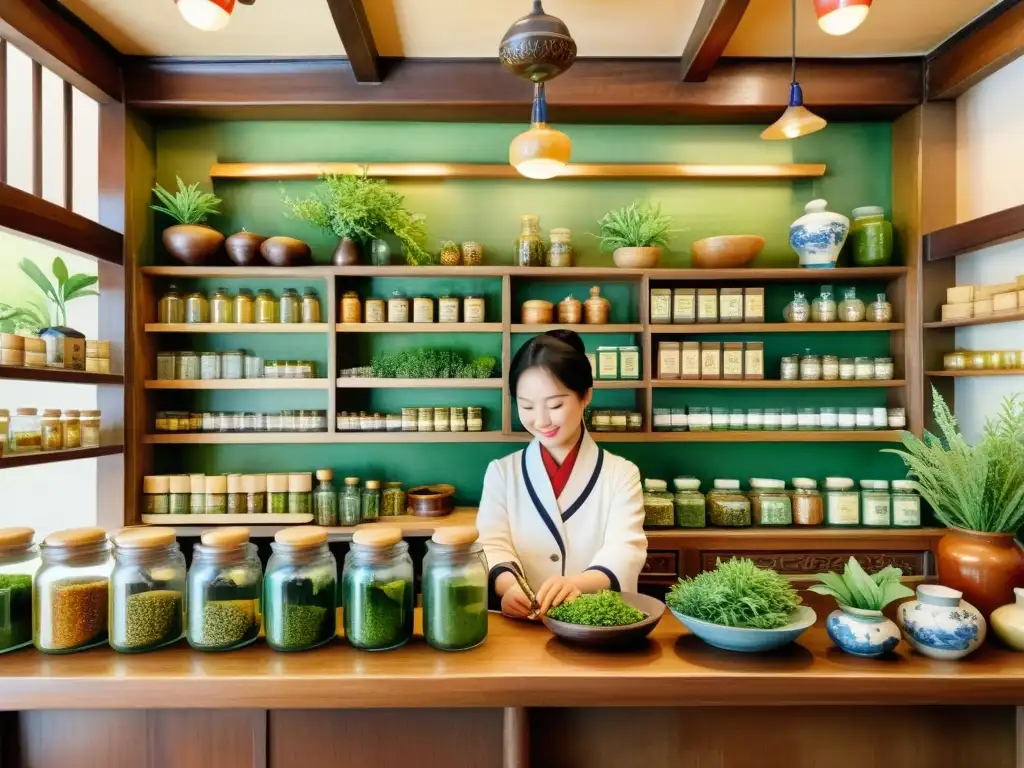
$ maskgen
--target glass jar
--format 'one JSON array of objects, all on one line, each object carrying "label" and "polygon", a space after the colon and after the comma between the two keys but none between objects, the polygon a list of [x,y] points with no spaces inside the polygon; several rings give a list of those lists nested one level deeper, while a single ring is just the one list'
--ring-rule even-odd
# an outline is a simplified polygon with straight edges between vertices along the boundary
[{"label": "glass jar", "polygon": [[821,427],[820,414],[818,408],[800,408],[797,412],[797,426],[798,430],[811,431],[819,430]]},{"label": "glass jar", "polygon": [[804,323],[810,321],[810,305],[807,301],[804,293],[798,291],[794,293],[794,299],[784,308],[783,315],[785,322],[794,323]]},{"label": "glass jar", "polygon": [[1019,370],[1021,367],[1021,350],[1006,350],[1002,352],[1003,360],[1002,368],[1010,370]]},{"label": "glass jar", "polygon": [[[450,427],[452,432],[463,432],[467,431],[465,408],[461,407],[452,407],[450,411]],[[395,431],[401,431],[401,421],[399,416],[399,424]]]},{"label": "glass jar", "polygon": [[246,496],[246,514],[266,514],[266,506],[267,475],[246,475],[243,479],[243,486]]},{"label": "glass jar", "polygon": [[985,367],[990,370],[997,370],[1003,367],[1003,353],[1000,351],[989,351],[986,353],[987,361]]},{"label": "glass jar", "polygon": [[48,535],[41,546],[41,565],[35,576],[33,587],[33,641],[37,649],[46,653],[68,653],[106,644],[108,639],[109,578],[111,570],[110,545],[102,528],[89,527],[61,531]]},{"label": "glass jar", "polygon": [[516,244],[517,265],[521,267],[540,267],[545,265],[545,249],[540,236],[539,217],[532,214],[522,214],[521,219],[521,229],[519,238]]},{"label": "glass jar", "polygon": [[282,473],[276,473],[266,475],[266,486],[267,490],[266,503],[266,512],[269,514],[287,514],[288,510],[288,497],[289,475]]},{"label": "glass jar", "polygon": [[450,407],[438,407],[433,409],[433,432],[450,432]]},{"label": "glass jar", "polygon": [[888,302],[886,294],[878,293],[875,301],[868,305],[867,310],[867,318],[870,322],[881,323],[888,323],[892,321],[893,315],[893,309],[891,303]]},{"label": "glass jar", "polygon": [[838,409],[834,407],[821,407],[819,410],[819,420],[820,428],[827,431],[839,429]]},{"label": "glass jar", "polygon": [[459,323],[459,312],[460,302],[458,298],[447,295],[439,297],[437,306],[438,312],[438,323]]},{"label": "glass jar", "polygon": [[792,483],[794,488],[791,494],[793,525],[814,526],[821,525],[824,519],[824,505],[815,480],[808,478],[793,478]]},{"label": "glass jar", "polygon": [[808,349],[800,359],[799,366],[799,374],[800,380],[807,381],[817,381],[822,379],[822,362],[820,357],[814,354]]},{"label": "glass jar", "polygon": [[344,481],[344,488],[339,499],[339,525],[351,527],[359,524],[362,511],[360,481],[359,477],[346,477]]},{"label": "glass jar", "polygon": [[299,651],[311,649],[329,643],[336,635],[337,563],[327,544],[328,531],[316,526],[297,526],[278,531],[271,545],[272,552],[267,565],[264,581],[265,632],[267,644],[276,651]]},{"label": "glass jar", "polygon": [[[895,480],[891,482],[892,492],[892,526],[897,527],[921,527],[921,498],[918,493],[914,482],[906,480]],[[2,564],[0,564],[0,573],[2,573]]]},{"label": "glass jar", "polygon": [[362,493],[360,518],[360,522],[365,523],[378,521],[380,515],[381,497],[380,486],[380,482],[376,480],[367,480]]},{"label": "glass jar", "polygon": [[765,408],[763,416],[763,429],[767,431],[776,431],[781,429],[781,409],[775,408]]},{"label": "glass jar", "polygon": [[715,479],[713,489],[706,496],[708,522],[712,525],[723,527],[745,527],[751,525],[751,505],[747,495],[740,490],[739,480],[733,479]]},{"label": "glass jar", "polygon": [[338,497],[337,492],[332,482],[333,472],[328,469],[316,470],[315,476],[319,482],[313,494],[314,524],[318,526],[331,527],[338,525]]},{"label": "glass jar", "polygon": [[747,414],[745,410],[741,409],[732,409],[729,413],[729,429],[738,431],[747,429]]},{"label": "glass jar", "polygon": [[855,526],[860,522],[859,497],[854,487],[854,482],[851,478],[829,477],[826,481],[826,521],[828,525],[848,527]]},{"label": "glass jar", "polygon": [[168,478],[168,513],[175,515],[185,515],[190,514],[190,497],[191,493],[190,478],[186,475],[173,475]]},{"label": "glass jar", "polygon": [[729,410],[724,408],[715,407],[711,409],[711,428],[714,430],[725,430],[729,429]]},{"label": "glass jar", "polygon": [[401,290],[395,290],[388,299],[387,308],[387,323],[409,323],[409,301]]},{"label": "glass jar", "polygon": [[671,431],[672,427],[671,416],[671,408],[652,408],[653,431]]},{"label": "glass jar", "polygon": [[894,365],[892,357],[875,357],[873,363],[873,378],[876,380],[890,380],[894,378]]},{"label": "glass jar", "polygon": [[300,309],[301,323],[305,324],[322,323],[322,310],[320,300],[315,289],[311,287],[306,287],[302,296]]},{"label": "glass jar", "polygon": [[889,429],[896,429],[901,430],[906,428],[906,412],[904,407],[890,407],[887,412],[887,425]]},{"label": "glass jar", "polygon": [[889,488],[888,482],[883,480],[863,480],[860,482],[861,488],[861,524],[866,527],[890,527],[892,522]]},{"label": "glass jar", "polygon": [[220,356],[221,378],[231,380],[239,380],[243,378],[245,373],[245,362],[246,358],[245,353],[241,350],[233,350],[224,352]]},{"label": "glass jar", "polygon": [[143,476],[143,513],[151,515],[169,513],[169,493],[170,481],[168,476]]},{"label": "glass jar", "polygon": [[381,510],[381,516],[386,517],[402,516],[406,514],[407,497],[405,491],[403,490],[401,481],[387,481],[382,493]]},{"label": "glass jar", "polygon": [[168,381],[176,379],[176,354],[172,351],[162,351],[157,353],[156,362],[156,380],[161,381]]},{"label": "glass jar", "polygon": [[839,380],[840,376],[840,362],[838,356],[827,354],[822,356],[822,380],[831,381]]},{"label": "glass jar", "polygon": [[706,407],[694,407],[688,408],[670,408],[670,429],[677,432],[688,431],[711,431],[711,416],[710,409]]},{"label": "glass jar", "polygon": [[854,362],[855,370],[855,380],[870,380],[874,378],[874,360],[870,357],[857,357]]},{"label": "glass jar", "polygon": [[61,418],[61,429],[62,437],[61,444],[64,449],[73,449],[81,447],[81,415],[79,410],[65,410]]},{"label": "glass jar", "polygon": [[831,286],[826,285],[821,287],[819,296],[812,301],[811,308],[811,322],[836,322],[838,314],[838,309]]},{"label": "glass jar", "polygon": [[423,296],[413,297],[412,305],[413,315],[412,319],[414,323],[433,323],[435,315],[434,312],[434,298]]},{"label": "glass jar", "polygon": [[461,244],[463,263],[466,266],[479,266],[482,264],[483,252],[483,247],[478,243],[474,241],[466,241]]},{"label": "glass jar", "polygon": [[676,527],[685,528],[704,528],[706,524],[706,501],[704,495],[700,491],[700,480],[694,477],[677,477],[672,481],[676,490],[673,498],[674,514],[674,522]]},{"label": "glass jar", "polygon": [[190,324],[194,324],[209,323],[209,303],[205,295],[199,291],[193,291],[185,296],[185,323]]},{"label": "glass jar", "polygon": [[785,482],[781,480],[757,478],[750,478],[751,491],[747,495],[751,503],[751,511],[753,524],[757,526],[776,526],[791,525],[793,521],[793,515],[791,498],[785,489]]},{"label": "glass jar", "polygon": [[205,475],[201,474],[193,474],[189,476],[190,493],[189,508],[189,514],[205,514],[206,510],[205,487]]},{"label": "glass jar", "polygon": [[855,428],[859,430],[874,429],[874,417],[872,407],[864,407],[863,406],[855,408]]},{"label": "glass jar", "polygon": [[340,321],[346,324],[357,324],[362,322],[362,305],[357,291],[346,291],[343,295],[341,302]]},{"label": "glass jar", "polygon": [[221,475],[205,476],[204,486],[205,490],[205,501],[204,505],[206,514],[227,514],[227,476]]},{"label": "glass jar", "polygon": [[298,514],[307,515],[312,513],[312,476],[307,472],[302,473],[292,473],[288,475],[288,501],[287,508],[288,514]]},{"label": "glass jar", "polygon": [[410,639],[413,629],[414,601],[413,563],[408,553],[408,544],[402,540],[402,529],[396,526],[383,525],[365,529],[359,529],[353,535],[351,546],[345,558],[342,583],[345,637],[351,645],[359,649],[375,651],[393,649],[403,645]]},{"label": "glass jar", "polygon": [[221,378],[221,357],[219,352],[202,352],[199,357],[200,375],[200,379],[205,380],[215,380]]},{"label": "glass jar", "polygon": [[181,324],[185,322],[185,306],[182,296],[174,285],[170,285],[167,291],[161,298],[158,303],[158,322],[166,324]]},{"label": "glass jar", "polygon": [[861,322],[865,319],[866,309],[864,303],[857,297],[855,288],[848,288],[844,293],[844,300],[840,303],[838,308],[839,314],[839,320],[843,322]]},{"label": "glass jar", "polygon": [[8,444],[10,433],[10,413],[8,409],[0,409],[0,455],[1,457]]},{"label": "glass jar", "polygon": [[874,429],[883,430],[887,428],[888,422],[887,409],[884,407],[872,407],[872,428]]},{"label": "glass jar", "polygon": [[33,639],[32,602],[33,580],[40,566],[39,548],[33,544],[34,529],[24,527],[0,528],[0,604],[3,608],[0,612],[0,654],[30,645]]},{"label": "glass jar", "polygon": [[482,545],[478,541],[478,531],[473,525],[437,529],[428,543],[423,563],[423,630],[426,641],[433,648],[445,651],[459,651],[477,647],[485,641],[488,631],[487,596],[489,572]]},{"label": "glass jar", "polygon": [[943,366],[945,370],[965,370],[967,367],[967,355],[962,349],[954,352],[948,353],[943,356]]},{"label": "glass jar", "polygon": [[61,450],[62,446],[61,413],[60,409],[45,409],[40,420],[41,432],[41,451],[54,451]]},{"label": "glass jar", "polygon": [[841,358],[839,362],[839,379],[844,381],[855,380],[856,378],[856,362],[854,358]]},{"label": "glass jar", "polygon": [[463,322],[468,323],[485,323],[485,298],[481,296],[466,296],[463,300]]},{"label": "glass jar", "polygon": [[268,288],[259,290],[255,300],[255,322],[258,324],[273,324],[278,322],[277,313],[278,305],[272,293]]},{"label": "glass jar", "polygon": [[255,302],[251,290],[242,287],[234,299],[233,317],[236,324],[251,324],[255,323]]},{"label": "glass jar", "polygon": [[229,324],[233,322],[233,299],[224,287],[219,287],[210,298],[210,323]]},{"label": "glass jar", "polygon": [[780,379],[784,381],[794,381],[799,379],[800,375],[800,357],[797,355],[790,355],[781,357],[780,370]]},{"label": "glass jar", "polygon": [[573,267],[574,254],[571,242],[571,229],[558,228],[550,230],[550,246],[546,255],[546,265],[550,267]]},{"label": "glass jar", "polygon": [[851,244],[853,265],[860,267],[875,267],[891,264],[893,249],[893,233],[892,224],[884,219],[884,209],[879,206],[862,206],[852,210],[853,217],[849,234]]},{"label": "glass jar", "polygon": [[475,407],[471,406],[466,408],[467,432],[481,432],[483,429],[483,424],[482,407]]},{"label": "glass jar", "polygon": [[176,379],[183,381],[198,381],[200,378],[200,362],[199,357],[195,352],[187,351],[183,351],[176,354]]},{"label": "glass jar", "polygon": [[644,521],[644,528],[671,528],[674,523],[674,516],[673,495],[667,491],[667,481],[655,479],[645,479],[643,499],[645,516]]},{"label": "glass jar", "polygon": [[794,430],[798,428],[799,424],[798,416],[795,408],[782,408],[780,411],[780,429],[785,430]]},{"label": "glass jar", "polygon": [[187,616],[187,635],[190,645],[197,650],[220,651],[236,649],[254,642],[259,635],[262,623],[262,570],[256,546],[249,542],[249,529],[242,527],[226,527],[203,532],[200,543],[194,546],[191,565],[187,578],[188,609]]},{"label": "glass jar", "polygon": [[295,289],[287,288],[282,293],[279,299],[278,308],[278,314],[279,322],[283,324],[292,324],[301,322],[301,307],[302,301]]},{"label": "glass jar", "polygon": [[764,427],[764,416],[763,409],[757,408],[752,408],[746,410],[746,430],[761,431]]},{"label": "glass jar", "polygon": [[246,495],[243,483],[243,476],[240,474],[229,474],[226,479],[227,483],[227,514],[246,514]]},{"label": "glass jar", "polygon": [[175,643],[184,636],[184,611],[186,584],[186,564],[172,527],[128,528],[114,538],[114,565],[110,576],[109,643],[115,651],[126,653],[150,651]]}]

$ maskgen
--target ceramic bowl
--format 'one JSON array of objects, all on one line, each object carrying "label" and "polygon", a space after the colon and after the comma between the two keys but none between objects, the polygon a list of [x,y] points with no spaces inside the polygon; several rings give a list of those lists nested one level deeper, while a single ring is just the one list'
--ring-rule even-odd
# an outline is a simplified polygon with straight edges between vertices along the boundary
[{"label": "ceramic bowl", "polygon": [[647,618],[634,624],[616,627],[600,627],[577,625],[556,620],[546,616],[541,619],[551,632],[563,640],[583,645],[598,646],[618,646],[638,643],[648,636],[662,617],[666,608],[664,603],[654,598],[638,593],[623,592],[622,597],[625,602],[646,614]]},{"label": "ceramic bowl", "polygon": [[688,629],[695,635],[712,646],[726,650],[745,652],[763,652],[776,649],[795,641],[801,634],[815,623],[817,617],[813,609],[803,605],[798,607],[790,623],[781,627],[769,630],[761,629],[728,627],[699,620],[672,611],[673,615]]},{"label": "ceramic bowl", "polygon": [[755,235],[725,235],[706,238],[694,242],[691,247],[693,268],[708,269],[742,268],[749,266],[762,251],[765,245],[765,238]]},{"label": "ceramic bowl", "polygon": [[616,249],[613,253],[613,261],[616,267],[638,269],[656,267],[659,263],[661,251],[661,247],[629,247]]}]

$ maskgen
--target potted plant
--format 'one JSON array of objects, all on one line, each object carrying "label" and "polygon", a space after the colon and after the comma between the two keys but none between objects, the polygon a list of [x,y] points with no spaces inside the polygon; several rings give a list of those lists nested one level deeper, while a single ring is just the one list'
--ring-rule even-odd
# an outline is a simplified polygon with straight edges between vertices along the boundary
[{"label": "potted plant", "polygon": [[161,205],[150,205],[153,210],[163,212],[178,223],[165,229],[162,234],[162,241],[169,254],[188,265],[199,265],[205,263],[219,250],[225,239],[223,235],[205,224],[209,216],[218,214],[221,200],[213,194],[200,192],[198,182],[186,187],[181,178],[177,177],[178,192],[173,194],[158,184],[152,190]]},{"label": "potted plant", "polygon": [[657,266],[663,248],[667,246],[670,233],[671,218],[661,214],[660,208],[644,201],[635,201],[627,207],[607,212],[599,222],[601,247],[603,252],[612,253],[615,265],[621,268],[648,268]]},{"label": "potted plant", "polygon": [[[20,270],[38,286],[46,298],[49,308],[50,316],[48,325],[61,328],[67,327],[67,304],[74,299],[89,296],[98,296],[99,292],[92,288],[98,281],[98,276],[83,273],[70,274],[65,263],[61,257],[54,257],[51,270],[57,282],[55,287],[52,282],[33,261],[23,258],[19,264]],[[42,323],[37,332],[48,323]]]},{"label": "potted plant", "polygon": [[403,245],[408,263],[415,265],[430,264],[433,257],[425,250],[426,228],[424,219],[408,211],[404,206],[404,197],[393,189],[383,180],[369,178],[365,172],[360,175],[324,175],[313,195],[305,199],[284,198],[294,217],[341,238],[333,263],[340,266],[356,264],[360,262],[360,249],[390,231]]},{"label": "potted plant", "polygon": [[937,549],[938,572],[941,583],[963,593],[965,599],[979,609],[986,618],[998,607],[1013,601],[1015,587],[1024,585],[1024,552],[1014,536],[1024,523],[1024,404],[1015,397],[1006,398],[996,418],[986,420],[982,435],[976,445],[970,446],[960,434],[956,420],[941,396],[933,387],[933,412],[942,437],[926,432],[923,441],[904,431],[902,438],[904,449],[885,449],[902,457],[917,489],[933,509],[938,520],[950,529],[939,542]]},{"label": "potted plant", "polygon": [[882,614],[882,608],[899,598],[912,597],[914,593],[900,582],[902,570],[889,566],[869,576],[855,558],[851,556],[842,574],[831,572],[816,574],[821,583],[810,586],[810,590],[818,594],[835,597],[839,607],[826,618],[825,626],[830,639],[842,650],[853,655],[872,658],[891,652],[900,641],[900,632],[895,623]]}]

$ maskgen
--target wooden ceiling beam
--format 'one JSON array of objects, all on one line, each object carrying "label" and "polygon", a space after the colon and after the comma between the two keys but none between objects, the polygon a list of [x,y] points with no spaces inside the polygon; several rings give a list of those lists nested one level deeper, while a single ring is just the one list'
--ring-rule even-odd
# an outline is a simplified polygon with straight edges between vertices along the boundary
[{"label": "wooden ceiling beam", "polygon": [[685,46],[682,58],[682,79],[687,82],[704,82],[721,57],[739,24],[749,4],[749,0],[705,0],[695,25]]},{"label": "wooden ceiling beam", "polygon": [[927,100],[953,100],[989,75],[1024,55],[1024,0],[1003,0],[929,55],[927,63]]},{"label": "wooden ceiling beam", "polygon": [[352,73],[357,83],[378,84],[382,82],[382,68],[374,39],[365,11],[363,0],[327,0],[335,24],[351,66]]}]

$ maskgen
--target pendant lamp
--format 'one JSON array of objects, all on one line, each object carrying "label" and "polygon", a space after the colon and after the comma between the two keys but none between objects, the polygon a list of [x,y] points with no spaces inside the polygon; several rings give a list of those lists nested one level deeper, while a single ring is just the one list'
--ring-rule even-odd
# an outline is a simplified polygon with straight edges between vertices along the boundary
[{"label": "pendant lamp", "polygon": [[767,140],[784,140],[797,138],[823,129],[827,124],[825,120],[804,107],[802,90],[796,78],[796,0],[792,0],[792,53],[790,94],[787,108],[781,117],[762,132],[761,138]]},{"label": "pendant lamp", "polygon": [[867,17],[873,0],[814,0],[814,4],[819,26],[825,33],[835,36],[845,35],[857,29]]},{"label": "pendant lamp", "polygon": [[571,142],[567,135],[547,125],[546,101],[543,83],[536,83],[530,129],[516,137],[511,144],[509,154],[510,163],[523,176],[533,179],[549,179],[558,176],[569,162],[571,151]]},{"label": "pendant lamp", "polygon": [[235,8],[236,0],[174,0],[181,16],[192,26],[204,31],[218,31],[226,27],[230,21],[231,15]]}]

